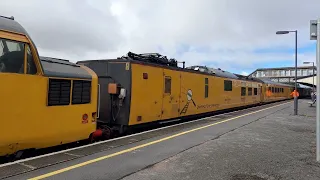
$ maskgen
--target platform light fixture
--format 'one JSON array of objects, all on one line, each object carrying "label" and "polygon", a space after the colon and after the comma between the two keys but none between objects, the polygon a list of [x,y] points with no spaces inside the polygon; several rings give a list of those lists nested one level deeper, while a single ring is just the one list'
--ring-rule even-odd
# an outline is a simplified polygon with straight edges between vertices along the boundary
[{"label": "platform light fixture", "polygon": [[[277,31],[276,34],[279,35],[288,34],[292,32],[296,33],[295,34],[295,92],[297,92],[297,30],[293,31]],[[294,115],[297,115],[298,113],[298,97],[295,96],[294,99]]]}]

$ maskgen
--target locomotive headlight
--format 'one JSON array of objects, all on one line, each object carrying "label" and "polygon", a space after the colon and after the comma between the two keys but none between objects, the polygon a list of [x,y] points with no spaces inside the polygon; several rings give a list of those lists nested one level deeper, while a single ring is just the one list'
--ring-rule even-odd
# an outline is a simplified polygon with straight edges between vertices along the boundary
[{"label": "locomotive headlight", "polygon": [[87,120],[88,119],[88,115],[87,114],[83,114],[82,118],[83,120]]},{"label": "locomotive headlight", "polygon": [[82,123],[84,124],[88,123],[88,115],[87,114],[83,114],[82,117]]}]

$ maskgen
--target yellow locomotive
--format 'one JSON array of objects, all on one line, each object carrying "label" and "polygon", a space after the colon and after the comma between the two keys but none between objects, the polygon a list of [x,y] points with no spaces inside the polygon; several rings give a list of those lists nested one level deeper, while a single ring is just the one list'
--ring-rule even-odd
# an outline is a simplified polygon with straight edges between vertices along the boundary
[{"label": "yellow locomotive", "polygon": [[96,129],[96,116],[98,79],[96,74],[89,68],[82,66],[63,60],[39,56],[35,45],[28,34],[23,27],[16,22],[13,18],[0,17],[0,82],[1,86],[0,91],[1,106],[0,111],[1,116],[0,127],[0,156],[3,156],[15,153],[20,157],[22,150],[44,148],[76,141],[88,138]]},{"label": "yellow locomotive", "polygon": [[183,119],[192,116],[205,115],[212,112],[292,98],[290,94],[294,90],[292,86],[241,76],[218,69],[214,69],[202,66],[178,67],[176,60],[167,58],[158,54],[136,54],[129,52],[128,56],[115,59],[92,60],[73,63],[66,60],[39,56],[36,46],[24,28],[12,18],[0,17],[0,97],[1,101],[0,156],[15,155],[19,157],[24,150],[44,148],[89,139],[108,138],[114,133],[124,133],[128,128],[177,119]]}]

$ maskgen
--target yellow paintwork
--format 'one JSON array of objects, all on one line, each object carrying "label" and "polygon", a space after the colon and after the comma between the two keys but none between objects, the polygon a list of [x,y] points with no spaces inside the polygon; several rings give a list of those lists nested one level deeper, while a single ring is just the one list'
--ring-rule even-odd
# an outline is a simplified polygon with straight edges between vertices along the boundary
[{"label": "yellow paintwork", "polygon": [[[92,75],[91,104],[60,106],[47,106],[47,94],[49,77],[42,76],[42,70],[40,65],[39,58],[35,55],[36,49],[29,43],[38,70],[38,74],[34,75],[9,73],[0,73],[0,85],[1,83],[0,94],[1,103],[0,112],[1,117],[0,126],[0,156],[11,154],[24,149],[39,148],[43,148],[76,141],[86,139],[96,130],[96,122],[91,122],[97,118],[91,114],[96,112],[97,102],[97,91],[98,81],[97,76],[93,71],[86,67],[82,67]],[[18,40],[28,43],[30,40],[22,35],[0,31],[0,38],[4,38]],[[82,114],[89,114],[88,123],[82,124]]]},{"label": "yellow paintwork", "polygon": [[[142,123],[154,121],[156,119],[161,119],[162,100],[163,94],[163,83],[158,83],[163,81],[162,76],[163,78],[163,69],[160,68],[147,66],[143,65],[131,64],[132,76],[131,100],[130,111],[130,125],[137,124],[133,122],[137,122],[137,116],[142,116],[142,120],[138,123]],[[142,73],[148,73],[148,79],[146,80],[142,79]]]},{"label": "yellow paintwork", "polygon": [[[131,63],[132,79],[130,113],[129,125],[133,125],[151,122],[159,120],[165,120],[184,116],[193,115],[236,107],[249,105],[278,100],[288,98],[288,88],[284,86],[284,93],[275,93],[270,97],[265,94],[266,85],[258,82],[231,79],[191,72],[175,70],[167,68],[153,66],[142,64]],[[171,94],[165,93],[165,76],[171,76]],[[232,80],[232,91],[224,91],[224,80]],[[208,97],[205,99],[205,78],[208,78]],[[192,100],[188,101],[187,95],[188,90],[192,90]],[[241,96],[241,87],[246,87],[246,96]],[[142,73],[148,73],[148,79],[143,79]],[[248,88],[252,88],[252,95],[248,96]],[[257,94],[254,96],[254,88],[257,88]],[[188,104],[187,110],[185,113],[183,109]],[[141,120],[139,122],[137,117],[141,116]]]}]

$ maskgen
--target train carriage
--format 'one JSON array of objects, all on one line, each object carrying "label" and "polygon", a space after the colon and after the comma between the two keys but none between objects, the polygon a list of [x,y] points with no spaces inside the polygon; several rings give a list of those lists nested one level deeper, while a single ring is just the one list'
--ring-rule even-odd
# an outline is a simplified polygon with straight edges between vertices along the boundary
[{"label": "train carriage", "polygon": [[[159,121],[164,121],[192,116],[222,110],[251,105],[257,104],[261,103],[261,89],[263,86],[263,82],[246,78],[241,78],[234,74],[218,69],[214,69],[201,66],[194,66],[186,68],[181,68],[177,66],[177,62],[171,62],[162,57],[158,54],[136,54],[129,52],[127,57],[123,57],[116,59],[88,60],[76,62],[79,64],[84,65],[96,72],[99,78],[100,92],[99,115],[98,122],[107,126],[123,132],[125,127]],[[121,91],[126,94],[121,96]],[[162,59],[164,62],[160,63]]]},{"label": "train carriage", "polygon": [[268,79],[266,79],[260,78],[262,79],[258,79],[263,83],[262,90],[262,94],[261,101],[266,102],[271,102],[281,100],[288,99],[292,98],[292,95],[289,94],[293,91],[293,87],[291,85],[275,82],[272,81]]}]

